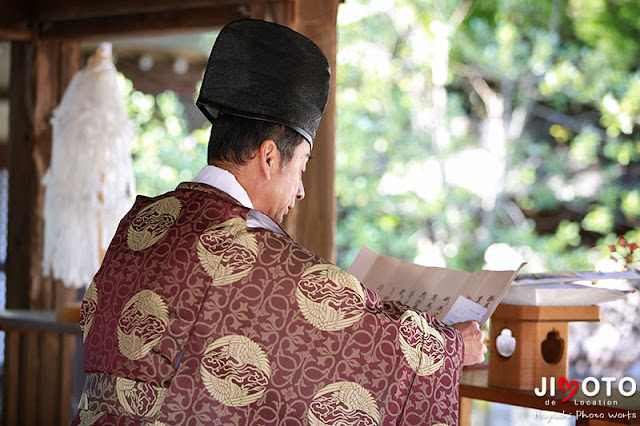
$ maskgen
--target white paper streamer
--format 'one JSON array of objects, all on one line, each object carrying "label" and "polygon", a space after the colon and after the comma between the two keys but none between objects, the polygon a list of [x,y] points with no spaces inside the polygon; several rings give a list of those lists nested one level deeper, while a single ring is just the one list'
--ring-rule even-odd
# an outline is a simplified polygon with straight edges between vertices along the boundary
[{"label": "white paper streamer", "polygon": [[44,210],[45,224],[43,267],[45,275],[62,280],[66,286],[80,287],[88,285],[99,266],[101,250],[106,250],[120,219],[131,206],[135,195],[135,183],[130,148],[131,140],[135,133],[135,127],[128,117],[117,84],[117,71],[111,59],[111,44],[103,44],[85,67],[74,76],[59,105],[53,112],[51,121],[53,128],[53,139],[51,163],[42,183],[46,186]]}]

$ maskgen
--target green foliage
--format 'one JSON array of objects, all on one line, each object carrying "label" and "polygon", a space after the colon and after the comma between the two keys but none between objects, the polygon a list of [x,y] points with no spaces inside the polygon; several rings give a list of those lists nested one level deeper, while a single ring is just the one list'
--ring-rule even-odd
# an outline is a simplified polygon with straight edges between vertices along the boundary
[{"label": "green foliage", "polygon": [[[344,4],[339,11],[337,178],[339,263],[347,267],[363,243],[379,252],[411,260],[421,257],[421,247],[429,247],[433,262],[463,269],[482,268],[484,251],[492,242],[504,242],[537,253],[548,269],[593,268],[589,250],[636,229],[639,223],[640,193],[632,187],[630,169],[640,161],[640,143],[635,136],[640,118],[640,94],[637,65],[640,24],[637,19],[640,8],[635,2],[592,0],[551,1],[493,0],[473,3],[468,11],[460,1],[396,0],[391,4],[355,0]],[[537,219],[564,211],[571,219],[557,219],[554,231],[537,229]],[[445,143],[435,140],[437,117],[444,117]],[[441,87],[446,91],[446,106],[433,101]],[[457,160],[472,151],[477,164]],[[437,79],[445,74],[444,87]],[[502,126],[507,135],[495,133]],[[515,126],[524,118],[520,131]],[[494,172],[497,179],[486,179]]]},{"label": "green foliage", "polygon": [[199,129],[189,133],[183,105],[175,93],[168,91],[155,96],[136,91],[129,80],[119,74],[119,84],[128,114],[138,126],[138,131],[132,143],[132,154],[138,194],[154,196],[174,189],[179,182],[191,180],[206,163],[206,149],[208,141],[208,129]]}]

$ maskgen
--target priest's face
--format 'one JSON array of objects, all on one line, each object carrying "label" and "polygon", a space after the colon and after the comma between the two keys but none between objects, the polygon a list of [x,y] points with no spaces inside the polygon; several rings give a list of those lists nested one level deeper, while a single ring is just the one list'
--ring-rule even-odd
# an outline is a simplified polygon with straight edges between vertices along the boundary
[{"label": "priest's face", "polygon": [[283,169],[281,159],[278,152],[279,162],[278,160],[279,167],[274,167],[272,178],[272,190],[270,208],[266,213],[278,223],[281,223],[284,217],[294,206],[296,201],[304,199],[305,194],[302,179],[303,174],[310,156],[310,144],[304,140],[295,148],[293,157]]}]

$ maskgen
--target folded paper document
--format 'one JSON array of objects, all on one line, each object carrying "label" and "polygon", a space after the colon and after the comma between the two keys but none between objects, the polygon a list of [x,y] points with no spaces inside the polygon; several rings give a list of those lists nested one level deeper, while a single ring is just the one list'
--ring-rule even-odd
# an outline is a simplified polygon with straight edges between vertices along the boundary
[{"label": "folded paper document", "polygon": [[636,280],[640,279],[640,275],[637,271],[627,270],[626,271],[610,272],[598,272],[594,271],[576,272],[569,271],[565,272],[531,273],[519,274],[514,281],[515,285],[528,284],[563,283],[581,281],[589,281],[595,284],[598,280],[611,279],[619,279]]},{"label": "folded paper document", "polygon": [[[517,276],[513,284],[503,299],[503,303],[518,305],[549,306],[584,306],[598,304],[616,300],[635,292],[633,289],[613,289],[608,286],[594,286],[594,284],[606,280],[640,280],[640,274],[634,271],[606,272],[589,271],[581,272],[558,272],[521,274]],[[606,281],[611,282],[615,285],[615,281]]]},{"label": "folded paper document", "polygon": [[635,292],[635,290],[625,290],[613,289],[573,283],[546,283],[544,284],[536,284],[512,285],[505,296],[502,302],[507,304],[518,305],[541,306],[589,306],[616,300]]},{"label": "folded paper document", "polygon": [[493,271],[485,270],[469,272],[437,267],[426,267],[391,257],[379,255],[368,248],[363,246],[348,271],[368,287],[377,292],[383,300],[397,300],[409,306],[423,311],[449,324],[471,320],[477,320],[481,325],[486,322],[502,299],[523,264],[517,270],[503,271]]}]

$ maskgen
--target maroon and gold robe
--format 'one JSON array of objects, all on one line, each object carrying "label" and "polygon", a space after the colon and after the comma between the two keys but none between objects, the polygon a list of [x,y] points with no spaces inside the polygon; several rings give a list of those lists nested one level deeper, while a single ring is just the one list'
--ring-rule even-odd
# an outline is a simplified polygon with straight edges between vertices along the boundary
[{"label": "maroon and gold robe", "polygon": [[431,317],[396,303],[382,303],[377,295],[344,271],[298,245],[290,237],[260,228],[247,228],[248,209],[223,192],[201,183],[183,183],[174,191],[155,198],[139,197],[119,226],[100,268],[84,297],[81,319],[87,380],[74,424],[163,425],[242,425],[301,424],[416,425],[457,424],[458,391],[464,346],[459,332]]}]

